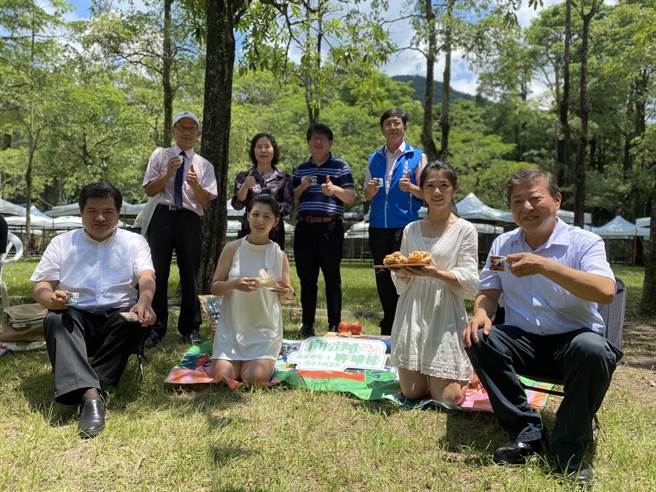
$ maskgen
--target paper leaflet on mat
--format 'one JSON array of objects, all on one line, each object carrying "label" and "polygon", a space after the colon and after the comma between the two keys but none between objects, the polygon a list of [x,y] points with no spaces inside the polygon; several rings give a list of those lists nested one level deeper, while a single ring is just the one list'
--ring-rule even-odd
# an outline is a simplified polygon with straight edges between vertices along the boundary
[{"label": "paper leaflet on mat", "polygon": [[377,340],[325,337],[311,337],[303,341],[298,351],[289,356],[289,362],[296,364],[296,369],[312,369],[342,371],[349,369],[361,369],[384,370],[386,358],[386,346],[384,342]]}]

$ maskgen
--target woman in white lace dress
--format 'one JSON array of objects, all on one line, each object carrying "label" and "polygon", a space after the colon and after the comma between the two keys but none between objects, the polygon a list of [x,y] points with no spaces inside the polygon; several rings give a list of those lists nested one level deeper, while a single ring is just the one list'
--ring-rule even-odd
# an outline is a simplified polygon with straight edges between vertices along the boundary
[{"label": "woman in white lace dress", "polygon": [[221,313],[214,338],[211,370],[214,377],[223,377],[254,385],[260,385],[268,383],[274,370],[274,365],[282,345],[282,323],[281,300],[290,299],[294,294],[290,283],[288,259],[277,243],[269,240],[269,233],[281,219],[279,204],[269,195],[260,195],[253,198],[246,208],[250,231],[246,236],[226,244],[219,259],[213,278],[211,291],[213,295],[222,296]]},{"label": "woman in white lace dress", "polygon": [[472,377],[472,368],[462,342],[462,331],[467,322],[464,300],[477,294],[478,274],[477,264],[478,252],[477,231],[472,224],[458,217],[455,212],[454,195],[457,188],[457,173],[450,164],[434,161],[423,170],[419,183],[429,210],[427,217],[406,225],[403,234],[401,252],[406,256],[413,251],[424,250],[430,253],[432,264],[421,267],[410,267],[394,270],[393,278],[399,297],[392,333],[392,364],[398,368],[401,390],[407,399],[431,398],[451,403],[458,403],[463,399],[465,388]]}]

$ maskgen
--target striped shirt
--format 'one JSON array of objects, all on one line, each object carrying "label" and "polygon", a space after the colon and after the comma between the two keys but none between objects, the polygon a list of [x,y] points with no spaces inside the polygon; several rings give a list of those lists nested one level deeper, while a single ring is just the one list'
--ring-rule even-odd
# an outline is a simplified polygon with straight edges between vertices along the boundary
[{"label": "striped shirt", "polygon": [[317,180],[311,184],[300,197],[298,208],[298,216],[342,216],[344,212],[344,203],[335,196],[327,196],[322,193],[321,186],[329,175],[332,183],[342,188],[354,188],[354,181],[349,167],[346,162],[331,155],[320,167],[313,163],[310,158],[297,167],[294,173],[292,185],[294,189],[300,185],[302,177],[313,177]]}]

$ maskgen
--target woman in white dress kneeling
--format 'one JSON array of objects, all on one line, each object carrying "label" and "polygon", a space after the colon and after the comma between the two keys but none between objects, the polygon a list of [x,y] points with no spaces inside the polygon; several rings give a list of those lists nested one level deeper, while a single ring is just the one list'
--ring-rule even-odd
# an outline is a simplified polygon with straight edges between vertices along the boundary
[{"label": "woman in white dress kneeling", "polygon": [[457,404],[463,400],[465,389],[472,377],[472,368],[463,345],[461,333],[467,322],[464,300],[476,296],[478,283],[478,233],[472,224],[456,215],[454,196],[457,189],[457,174],[451,165],[435,160],[422,171],[419,184],[428,207],[428,216],[405,226],[400,251],[406,256],[415,251],[428,251],[432,261],[430,265],[393,270],[393,278],[399,297],[392,333],[392,364],[398,368],[401,390],[405,397],[412,400],[426,398]]},{"label": "woman in white dress kneeling", "polygon": [[279,205],[270,195],[258,195],[248,204],[247,217],[251,232],[244,237],[226,244],[220,256],[213,278],[211,291],[214,295],[223,296],[221,313],[214,338],[211,371],[215,378],[223,377],[243,382],[250,385],[263,385],[268,383],[274,371],[274,365],[281,348],[283,335],[281,301],[290,299],[295,295],[290,283],[288,259],[277,243],[269,240],[269,233],[281,219]]}]

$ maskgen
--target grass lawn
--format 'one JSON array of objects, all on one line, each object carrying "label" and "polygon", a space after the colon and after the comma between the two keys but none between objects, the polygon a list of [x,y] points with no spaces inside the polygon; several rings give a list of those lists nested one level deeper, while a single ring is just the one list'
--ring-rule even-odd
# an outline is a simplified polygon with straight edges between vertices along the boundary
[{"label": "grass lawn", "polygon": [[[365,402],[341,394],[317,393],[286,388],[231,391],[221,386],[202,391],[177,392],[166,386],[162,380],[186,349],[171,330],[161,346],[151,352],[143,385],[138,379],[135,361],[131,359],[119,390],[110,398],[106,430],[96,439],[84,441],[77,438],[75,409],[52,403],[52,376],[46,353],[12,354],[0,358],[0,428],[3,438],[0,448],[0,490],[122,490],[126,489],[269,490],[557,490],[570,487],[537,457],[524,467],[500,467],[491,463],[491,451],[506,438],[491,414],[466,414],[400,409],[387,403]],[[641,269],[620,266],[615,271],[629,286],[626,341],[627,355],[617,371],[599,415],[602,427],[596,438],[595,470],[598,490],[656,490],[656,390],[654,320],[638,320],[635,315],[643,274]],[[343,263],[344,306],[345,318],[380,309],[370,265]],[[26,261],[7,266],[4,277],[12,296],[30,295],[29,276],[37,263]],[[293,339],[299,322],[297,311],[286,314],[285,336]],[[548,427],[552,427],[559,399],[552,399],[543,413]],[[365,317],[365,331],[376,332],[376,314]],[[319,306],[325,305],[322,284]],[[318,322],[318,331],[325,331],[325,323]],[[170,292],[175,292],[175,279],[171,279]]]}]

